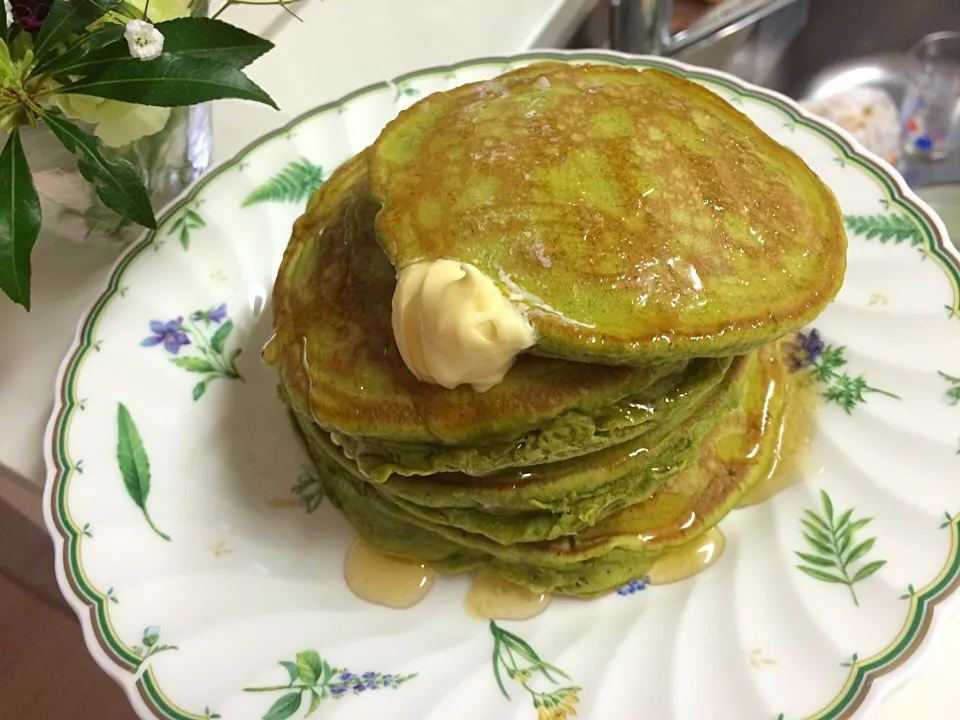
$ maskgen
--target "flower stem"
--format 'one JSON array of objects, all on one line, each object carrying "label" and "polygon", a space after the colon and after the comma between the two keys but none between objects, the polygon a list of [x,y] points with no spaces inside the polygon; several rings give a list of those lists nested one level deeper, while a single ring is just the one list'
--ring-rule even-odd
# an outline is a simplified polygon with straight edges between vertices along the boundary
[{"label": "flower stem", "polygon": [[868,386],[868,391],[876,393],[881,394],[894,399],[901,400],[902,398],[895,394],[881,389]]},{"label": "flower stem", "polygon": [[154,522],[150,514],[146,508],[144,508],[143,511],[145,517],[152,530],[162,538],[167,541],[172,541],[169,535],[160,530]]},{"label": "flower stem", "polygon": [[307,689],[307,686],[301,685],[275,685],[277,686],[272,686],[248,688],[244,688],[244,692],[274,692],[293,689],[294,690],[301,691]]}]

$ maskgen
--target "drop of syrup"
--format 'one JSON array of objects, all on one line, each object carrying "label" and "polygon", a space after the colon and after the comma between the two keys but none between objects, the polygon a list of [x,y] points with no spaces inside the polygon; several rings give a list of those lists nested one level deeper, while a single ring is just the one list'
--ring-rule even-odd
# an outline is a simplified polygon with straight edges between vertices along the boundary
[{"label": "drop of syrup", "polygon": [[668,551],[659,558],[648,571],[648,582],[652,585],[659,585],[671,583],[686,579],[705,570],[719,560],[725,547],[726,540],[719,528],[714,527],[709,530],[692,542]]},{"label": "drop of syrup", "polygon": [[479,619],[514,620],[529,619],[543,612],[551,602],[551,595],[537,593],[501,577],[492,571],[484,569],[478,572],[464,602],[469,616]]},{"label": "drop of syrup", "polygon": [[362,540],[358,538],[351,546],[346,555],[344,572],[347,585],[359,597],[370,602],[394,608],[407,608],[417,604],[426,596],[433,585],[437,572],[422,562],[392,557],[379,553]]}]

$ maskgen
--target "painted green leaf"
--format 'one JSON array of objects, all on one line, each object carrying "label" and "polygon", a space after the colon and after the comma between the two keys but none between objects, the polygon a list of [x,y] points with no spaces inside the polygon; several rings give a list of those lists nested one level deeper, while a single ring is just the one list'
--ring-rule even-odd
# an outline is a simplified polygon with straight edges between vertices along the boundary
[{"label": "painted green leaf", "polygon": [[806,519],[802,519],[801,521],[804,526],[812,536],[821,542],[829,544],[831,541],[829,535],[822,530],[821,527],[812,523]]},{"label": "painted green leaf", "polygon": [[812,523],[828,533],[830,532],[830,528],[829,524],[825,521],[818,515],[809,509],[805,509],[804,511]]},{"label": "painted green leaf", "polygon": [[297,654],[296,659],[298,670],[300,680],[307,686],[313,686],[319,681],[323,673],[322,661],[318,653],[314,650],[305,650]]},{"label": "painted green leaf", "polygon": [[70,35],[79,32],[100,18],[106,15],[120,4],[120,0],[53,0],[42,27],[34,42],[34,56],[40,63],[56,52],[56,46]]},{"label": "painted green leaf", "polygon": [[220,354],[223,352],[224,343],[234,328],[233,320],[226,320],[217,330],[211,338],[210,343],[211,350],[215,353]]},{"label": "painted green leaf", "polygon": [[279,665],[280,663],[287,671],[289,675],[291,683],[297,680],[299,674],[299,670],[296,664],[288,661],[280,661]]},{"label": "painted green leaf", "polygon": [[305,717],[310,717],[316,710],[319,706],[321,702],[322,698],[316,691],[311,689],[311,701],[307,712]]},{"label": "painted green leaf", "polygon": [[867,554],[873,546],[875,542],[875,538],[869,538],[855,547],[850,554],[846,561],[849,563],[853,562],[861,558]]},{"label": "painted green leaf", "polygon": [[288,203],[299,203],[304,202],[323,184],[323,171],[321,165],[315,165],[304,157],[288,164],[278,173],[269,180],[254,190],[243,202],[244,207],[263,202]]},{"label": "painted green leaf", "polygon": [[824,509],[827,522],[832,524],[834,513],[833,504],[828,494],[823,490],[820,491],[821,499]]},{"label": "painted green leaf", "polygon": [[159,639],[159,627],[155,626],[150,626],[144,630],[142,641],[144,645],[148,648],[155,646]]},{"label": "painted green leaf", "polygon": [[0,157],[0,287],[12,301],[30,310],[31,265],[31,254],[39,234],[41,223],[41,209],[39,199],[23,147],[19,131],[15,130],[9,136]]},{"label": "painted green leaf", "polygon": [[806,553],[796,552],[799,557],[813,565],[824,567],[837,567],[837,562],[827,557],[823,557]]},{"label": "painted green leaf", "polygon": [[806,533],[803,533],[803,536],[814,549],[826,555],[833,553],[833,548],[828,544],[829,540],[825,543],[813,537]]},{"label": "painted green leaf", "polygon": [[843,513],[838,519],[836,523],[837,532],[841,534],[847,532],[847,525],[851,518],[853,511],[852,507]]},{"label": "painted green leaf", "polygon": [[817,569],[804,566],[798,565],[798,569],[810,576],[814,578],[825,582],[841,584],[847,584],[845,580],[839,577]]},{"label": "painted green leaf", "polygon": [[117,425],[118,429],[117,460],[124,484],[131,499],[142,511],[152,530],[168,542],[171,537],[161,531],[154,523],[148,511],[147,504],[151,483],[150,466],[148,457],[138,430],[128,409],[122,403],[118,403]]},{"label": "painted green leaf", "polygon": [[184,357],[171,358],[171,362],[178,367],[186,370],[190,372],[205,373],[213,371],[214,367],[206,360],[202,358],[184,356]]},{"label": "painted green leaf", "polygon": [[208,385],[212,378],[206,378],[195,385],[192,390],[192,399],[195,401],[199,400],[203,395]]},{"label": "painted green leaf", "polygon": [[286,720],[291,717],[299,710],[302,700],[301,692],[292,692],[280,697],[270,708],[264,716],[262,720]]},{"label": "painted green leaf", "polygon": [[137,428],[128,409],[121,402],[118,406],[118,438],[117,457],[119,466],[128,494],[134,502],[141,510],[145,509],[151,483],[149,460]]},{"label": "painted green leaf", "polygon": [[141,173],[125,158],[113,163],[102,156],[102,143],[100,139],[85,132],[70,121],[45,113],[43,121],[69,152],[78,155],[78,168],[85,179],[94,185],[97,195],[105,205],[119,214],[147,228],[155,229],[157,225],[148,194],[143,182]]},{"label": "painted green leaf", "polygon": [[850,524],[849,529],[851,533],[855,532],[861,529],[867,525],[872,521],[873,517],[868,517],[856,521]]},{"label": "painted green leaf", "polygon": [[151,62],[120,63],[112,64],[99,72],[85,77],[61,89],[62,93],[87,95],[137,104],[164,107],[178,107],[227,98],[235,98],[263,103],[277,109],[274,101],[239,69],[229,64],[204,59],[180,57],[165,52]]},{"label": "painted green leaf", "polygon": [[920,247],[923,241],[920,230],[906,215],[899,213],[866,215],[864,216],[848,215],[844,218],[847,226],[852,232],[869,240],[876,239],[883,243],[893,241],[896,245],[907,241],[911,246]]},{"label": "painted green leaf", "polygon": [[867,578],[874,574],[886,564],[886,560],[880,560],[869,563],[856,572],[852,580],[855,583]]}]

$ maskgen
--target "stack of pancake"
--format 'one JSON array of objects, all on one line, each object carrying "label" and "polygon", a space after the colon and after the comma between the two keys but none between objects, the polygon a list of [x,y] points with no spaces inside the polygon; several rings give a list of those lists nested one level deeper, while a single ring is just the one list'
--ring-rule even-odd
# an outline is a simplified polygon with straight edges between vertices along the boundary
[{"label": "stack of pancake", "polygon": [[[314,196],[295,228],[274,289],[275,335],[263,355],[279,372],[281,397],[290,408],[329,496],[369,544],[385,554],[426,561],[437,569],[456,573],[484,567],[535,591],[585,596],[601,595],[643,575],[663,553],[692,542],[718,521],[775,464],[793,406],[790,335],[816,317],[837,293],[844,274],[846,240],[836,199],[801,159],[775,142],[725,101],[697,84],[658,70],[548,63],[426,97],[388,125],[375,144],[340,167]],[[536,333],[536,344],[518,357],[502,382],[481,393],[464,384],[451,390],[418,380],[401,359],[390,320],[397,273],[413,262],[445,258],[475,265],[522,309]]]}]

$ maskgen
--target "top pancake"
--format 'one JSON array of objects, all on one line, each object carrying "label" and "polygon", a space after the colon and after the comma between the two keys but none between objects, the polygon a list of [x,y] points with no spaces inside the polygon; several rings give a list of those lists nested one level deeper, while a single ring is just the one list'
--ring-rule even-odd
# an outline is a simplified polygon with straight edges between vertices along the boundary
[{"label": "top pancake", "polygon": [[391,327],[391,300],[395,287],[395,272],[373,234],[377,206],[368,196],[366,152],[342,165],[316,193],[296,225],[279,270],[273,294],[275,335],[264,350],[264,360],[278,368],[284,397],[294,409],[337,437],[355,455],[386,455],[391,464],[369,472],[387,475],[397,463],[414,473],[454,469],[479,472],[510,465],[552,461],[630,437],[698,399],[721,380],[731,363],[728,359],[670,360],[639,367],[597,366],[523,354],[500,384],[480,395],[466,385],[452,390],[421,382],[403,365]]},{"label": "top pancake", "polygon": [[450,258],[474,264],[527,306],[539,340],[531,352],[569,359],[616,364],[640,364],[654,359],[720,356],[742,353],[808,324],[838,292],[844,274],[846,241],[840,209],[832,193],[798,156],[780,145],[720,97],[697,84],[660,70],[548,63],[429,96],[400,114],[381,134],[370,154],[370,193],[382,204],[376,222],[379,241],[397,270],[417,261]]}]

